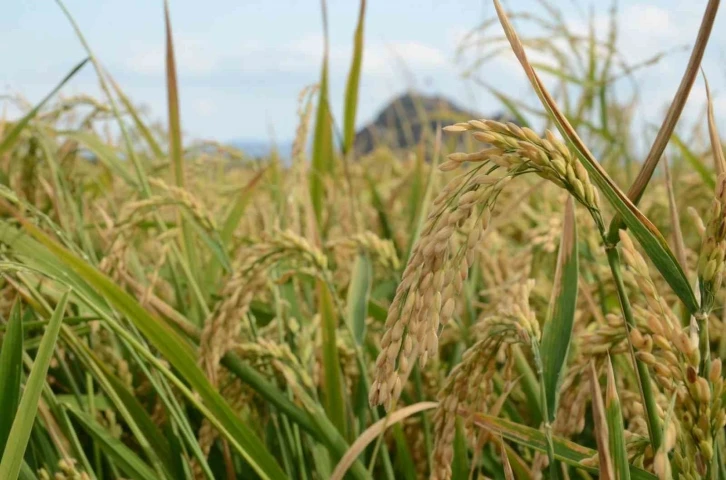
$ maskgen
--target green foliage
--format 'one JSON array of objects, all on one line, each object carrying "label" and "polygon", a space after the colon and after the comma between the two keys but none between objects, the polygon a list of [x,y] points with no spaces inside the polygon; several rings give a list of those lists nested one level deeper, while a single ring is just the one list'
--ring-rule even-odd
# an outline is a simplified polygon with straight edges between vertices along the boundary
[{"label": "green foliage", "polygon": [[[206,143],[185,150],[169,8],[165,1],[167,121],[162,129],[150,126],[93,53],[67,9],[60,2],[89,58],[75,67],[50,94],[16,120],[0,126],[0,478],[202,478],[319,479],[510,478],[603,478],[594,446],[606,438],[616,478],[650,480],[671,471],[674,478],[724,478],[723,374],[726,334],[720,308],[726,300],[717,290],[715,312],[699,312],[692,274],[703,242],[719,255],[719,238],[702,240],[695,214],[710,222],[724,161],[710,96],[707,135],[686,135],[674,129],[701,60],[718,2],[710,1],[682,84],[641,171],[626,194],[621,188],[636,177],[638,129],[630,121],[633,106],[614,93],[614,82],[656,62],[664,52],[638,64],[628,64],[618,46],[616,8],[604,36],[593,21],[575,34],[559,6],[542,2],[542,13],[510,14],[520,22],[534,22],[548,35],[518,38],[503,8],[462,40],[461,53],[479,52],[464,73],[489,92],[518,123],[496,127],[521,134],[518,149],[529,136],[557,143],[538,131],[554,125],[577,160],[605,200],[597,206],[576,204],[576,193],[544,175],[536,182],[537,158],[520,163],[488,205],[475,204],[484,188],[498,182],[510,152],[502,150],[482,161],[471,142],[464,157],[454,154],[439,132],[422,132],[422,145],[414,152],[381,149],[359,158],[352,155],[365,47],[366,0],[360,1],[343,105],[340,150],[335,150],[326,3],[321,1],[325,42],[315,112],[310,88],[302,98],[296,152],[290,166],[274,156],[257,161],[230,147]],[[490,86],[491,59],[512,47],[541,101],[538,105]],[[103,100],[55,96],[89,60],[103,91]],[[385,378],[387,390],[401,395],[389,411],[369,404],[374,374],[389,365],[402,375]],[[594,387],[607,367],[606,403],[591,408],[586,378],[592,365]],[[669,142],[670,176],[664,190],[649,179]],[[406,308],[426,318],[424,334],[396,322]],[[442,272],[428,277],[409,265],[423,256]],[[436,284],[438,289],[394,300],[407,286]],[[400,119],[406,134],[432,115],[417,105],[419,120]],[[697,313],[700,339],[678,323]],[[623,225],[638,242],[639,248],[613,238]],[[419,349],[435,343],[425,363],[406,349]],[[110,118],[119,138],[98,133]],[[471,221],[455,215],[471,199]],[[452,452],[438,456],[442,430]],[[546,57],[552,61],[528,62],[525,50]],[[304,149],[310,132],[313,136],[309,163]],[[464,193],[460,182],[475,180],[477,185]],[[448,431],[442,410],[455,417]],[[524,284],[530,298],[514,298]],[[440,301],[454,290],[456,303]],[[471,234],[471,222],[486,228]],[[435,230],[443,218],[450,228]]]}]

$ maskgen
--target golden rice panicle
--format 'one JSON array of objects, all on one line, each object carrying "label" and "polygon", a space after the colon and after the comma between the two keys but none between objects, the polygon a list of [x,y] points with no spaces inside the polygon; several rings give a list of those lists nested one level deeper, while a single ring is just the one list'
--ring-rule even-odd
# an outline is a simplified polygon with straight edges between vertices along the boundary
[{"label": "golden rice panicle", "polygon": [[604,355],[609,352],[612,354],[625,352],[627,348],[626,339],[626,333],[622,317],[613,313],[609,313],[603,319],[592,322],[579,334],[577,345],[579,353],[585,358],[595,357]]},{"label": "golden rice panicle", "polygon": [[716,295],[721,287],[723,275],[726,250],[726,173],[722,173],[717,180],[715,195],[711,207],[701,247],[697,268],[701,298],[701,310],[706,316],[713,308]]},{"label": "golden rice panicle", "polygon": [[380,354],[376,360],[374,377],[370,390],[369,401],[371,405],[383,405],[390,409],[397,400],[416,359],[423,365],[438,353],[438,340],[440,328],[446,325],[454,315],[457,299],[468,276],[469,267],[473,264],[478,241],[488,225],[491,207],[510,177],[493,177],[480,172],[480,166],[448,182],[433,203],[434,207],[429,214],[403,274],[387,316]]},{"label": "golden rice panicle", "polygon": [[242,262],[235,266],[234,273],[223,288],[220,303],[206,320],[201,335],[199,353],[199,361],[213,384],[217,383],[217,374],[221,358],[239,342],[240,333],[253,298],[267,287],[267,269],[284,258],[296,262],[297,271],[303,271],[306,266],[312,265],[314,272],[325,272],[327,268],[327,257],[318,249],[314,247],[304,238],[289,230],[281,231],[277,230],[269,234],[265,234],[262,239],[240,255]]},{"label": "golden rice panicle", "polygon": [[171,185],[166,183],[160,179],[156,178],[150,178],[149,183],[159,188],[166,194],[165,196],[168,200],[186,207],[203,228],[208,231],[215,231],[217,227],[214,219],[207,209],[198,198],[193,195],[186,189]]},{"label": "golden rice panicle", "polygon": [[392,241],[388,239],[383,239],[371,231],[365,231],[363,232],[354,234],[352,237],[341,240],[337,239],[328,243],[327,246],[335,248],[339,246],[349,250],[353,250],[357,249],[366,252],[379,263],[381,267],[395,271],[400,268],[400,262],[394,245]]},{"label": "golden rice panicle", "polygon": [[328,266],[327,257],[317,248],[312,246],[308,240],[289,229],[278,231],[273,235],[269,236],[268,241],[273,249],[278,249],[281,253],[296,254],[300,254],[312,263],[312,265],[322,271],[326,270]]},{"label": "golden rice panicle", "polygon": [[[453,458],[453,443],[458,415],[466,415],[465,427],[471,430],[474,413],[485,411],[492,392],[492,379],[497,370],[496,365],[499,352],[514,343],[530,344],[534,340],[539,340],[539,325],[529,305],[528,297],[534,286],[534,281],[530,279],[514,288],[514,295],[503,300],[499,315],[490,317],[477,324],[478,336],[483,337],[464,353],[461,362],[452,370],[437,397],[439,404],[434,414],[434,425],[435,443],[432,458],[431,480],[447,480],[451,478],[451,462]],[[492,409],[499,409],[501,405],[492,407]]]},{"label": "golden rice panicle", "polygon": [[669,332],[679,324],[678,319],[663,297],[659,294],[658,289],[650,275],[648,266],[644,258],[636,248],[631,238],[625,230],[620,230],[619,233],[621,243],[624,262],[631,270],[634,276],[638,288],[642,293],[648,305],[650,314],[660,314],[660,319],[663,323],[662,329],[666,329]]},{"label": "golden rice panicle", "polygon": [[[251,391],[241,381],[225,370],[222,370],[220,394],[230,402],[230,406],[236,411],[244,410],[245,406],[250,404],[252,395]],[[215,441],[219,436],[219,432],[207,418],[204,418],[198,430],[197,439],[202,454],[207,458]],[[193,478],[198,479],[205,478],[204,472],[198,459],[194,458],[191,463],[191,467],[193,474]]]},{"label": "golden rice panicle", "polygon": [[369,230],[354,236],[353,241],[361,248],[369,252],[380,262],[383,267],[395,270],[400,269],[400,262],[394,245],[392,241],[388,239],[382,239],[374,233]]},{"label": "golden rice panicle", "polygon": [[237,272],[230,278],[222,291],[224,299],[206,320],[201,333],[199,352],[199,362],[214,386],[218,384],[219,363],[222,357],[235,346],[239,339],[240,333],[254,295],[264,287],[265,281],[264,277],[260,275],[247,275],[242,272]]},{"label": "golden rice panicle", "polygon": [[493,337],[489,337],[476,343],[465,352],[460,363],[451,371],[443,388],[438,395],[439,404],[433,418],[434,424],[435,440],[434,449],[432,455],[431,480],[449,480],[452,474],[451,463],[453,459],[453,444],[456,431],[456,422],[459,406],[466,406],[467,397],[471,395],[472,390],[484,391],[491,391],[491,384],[496,368],[496,352],[500,343]]},{"label": "golden rice panicle", "polygon": [[520,127],[512,123],[506,124],[491,120],[472,120],[465,124],[460,123],[445,128],[446,131],[456,133],[469,131],[474,138],[493,147],[474,153],[456,153],[449,155],[448,161],[441,165],[442,170],[452,170],[464,162],[490,162],[509,171],[524,173],[532,170],[540,176],[569,191],[581,203],[592,211],[599,211],[599,199],[597,191],[589,178],[589,174],[582,164],[563,142],[548,130],[543,139],[528,127]]}]

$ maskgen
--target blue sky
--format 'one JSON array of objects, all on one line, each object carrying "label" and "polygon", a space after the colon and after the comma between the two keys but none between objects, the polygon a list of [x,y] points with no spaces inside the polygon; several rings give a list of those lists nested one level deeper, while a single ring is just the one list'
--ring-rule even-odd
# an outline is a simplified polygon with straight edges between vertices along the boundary
[{"label": "blue sky", "polygon": [[[170,0],[178,64],[183,128],[187,138],[240,139],[268,139],[273,131],[278,141],[292,138],[297,122],[297,96],[302,88],[318,81],[322,47],[320,9],[318,0],[207,0]],[[456,61],[456,48],[463,35],[495,12],[490,0],[369,0],[365,33],[366,46],[358,118],[359,125],[371,119],[386,101],[412,86],[429,93],[444,93],[464,106],[485,114],[497,109],[494,100],[480,88],[460,78],[465,64]],[[66,5],[78,22],[97,56],[135,103],[146,105],[150,119],[163,120],[165,113],[163,3],[159,0],[66,0]],[[22,94],[33,103],[43,97],[84,54],[60,8],[51,0],[14,0],[3,5],[0,20],[0,94]],[[706,1],[645,0],[637,1],[619,0],[621,45],[632,62],[643,60],[664,49],[693,43]],[[355,0],[328,0],[331,49],[331,96],[335,115],[340,116],[345,80],[349,66],[358,5]],[[676,89],[688,52],[676,54],[638,76],[650,86],[642,92],[642,114],[647,121],[657,118]],[[726,95],[721,95],[726,77],[726,17],[720,13],[704,64],[716,97],[717,114],[726,110]],[[492,62],[480,74],[497,87],[516,96],[531,96],[520,69],[510,56]],[[560,0],[568,22],[581,23],[581,13],[594,6],[597,26],[605,27],[608,2]],[[92,69],[87,67],[62,93],[99,93]],[[692,116],[704,106],[705,96],[700,78],[688,107]],[[538,8],[535,0],[510,1],[506,3],[530,11]]]}]

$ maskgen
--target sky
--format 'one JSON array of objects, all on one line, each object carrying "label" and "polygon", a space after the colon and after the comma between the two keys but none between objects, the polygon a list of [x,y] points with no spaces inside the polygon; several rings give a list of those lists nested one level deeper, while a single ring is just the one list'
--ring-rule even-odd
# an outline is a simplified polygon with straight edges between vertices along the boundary
[{"label": "sky", "polygon": [[[178,68],[183,131],[186,139],[290,141],[298,122],[296,111],[299,91],[319,80],[323,39],[319,0],[169,0]],[[465,35],[495,13],[491,0],[368,0],[365,30],[365,47],[357,125],[369,122],[388,101],[411,87],[428,94],[443,94],[464,107],[484,115],[498,111],[498,104],[485,90],[463,77],[469,56],[457,57],[457,49]],[[65,4],[78,23],[95,54],[136,105],[143,105],[148,119],[163,121],[166,114],[163,5],[161,0],[65,0]],[[21,94],[31,102],[38,102],[85,54],[70,24],[56,3],[48,0],[14,0],[3,5],[0,20],[0,95]],[[663,51],[693,44],[706,0],[618,0],[620,45],[631,62],[636,63]],[[341,117],[345,83],[350,64],[358,4],[357,0],[328,0],[331,99],[334,116]],[[643,121],[656,122],[676,89],[689,55],[682,49],[637,75],[649,86],[641,91]],[[719,14],[703,65],[716,98],[715,105],[720,124],[726,110],[726,27],[726,13]],[[476,75],[511,95],[530,98],[532,94],[514,57],[505,55],[487,63]],[[557,0],[569,24],[581,25],[592,7],[596,26],[604,35],[610,2]],[[93,69],[89,65],[63,89],[62,94],[100,93]],[[686,114],[696,117],[706,103],[702,78],[698,78]],[[537,0],[512,0],[503,3],[529,12],[542,10]],[[525,22],[516,22],[522,36],[532,33]],[[10,116],[18,113],[8,106]],[[492,34],[502,32],[497,25]]]}]

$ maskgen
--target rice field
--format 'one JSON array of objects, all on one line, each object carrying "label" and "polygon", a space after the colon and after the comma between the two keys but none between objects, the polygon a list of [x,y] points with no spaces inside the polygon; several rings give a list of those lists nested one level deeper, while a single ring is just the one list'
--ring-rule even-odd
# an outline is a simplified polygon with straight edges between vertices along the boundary
[{"label": "rice field", "polygon": [[[646,153],[635,148],[642,134],[632,120],[638,101],[615,94],[615,84],[658,60],[629,65],[617,48],[617,24],[584,35],[569,31],[554,3],[541,19],[505,9],[494,0],[497,14],[477,30],[492,51],[513,51],[540,103],[533,105],[483,83],[513,122],[471,118],[423,131],[418,145],[404,150],[383,144],[364,156],[353,149],[362,58],[365,52],[365,0],[361,4],[341,118],[330,112],[326,56],[318,84],[300,87],[298,127],[290,158],[251,158],[242,151],[215,142],[191,143],[182,134],[172,29],[166,14],[168,112],[163,130],[149,124],[77,31],[88,55],[39,105],[28,107],[22,117],[0,123],[0,479],[303,479],[726,479],[726,396],[722,363],[726,356],[726,298],[722,286],[726,248],[726,162],[710,94],[704,115],[691,124],[678,122],[694,82],[708,82],[699,69],[720,2],[709,0],[678,89]],[[81,69],[95,69],[104,95],[65,97],[57,92]],[[553,34],[550,41],[517,35],[511,20],[534,21]],[[544,74],[527,56],[545,54],[554,62]]]}]

